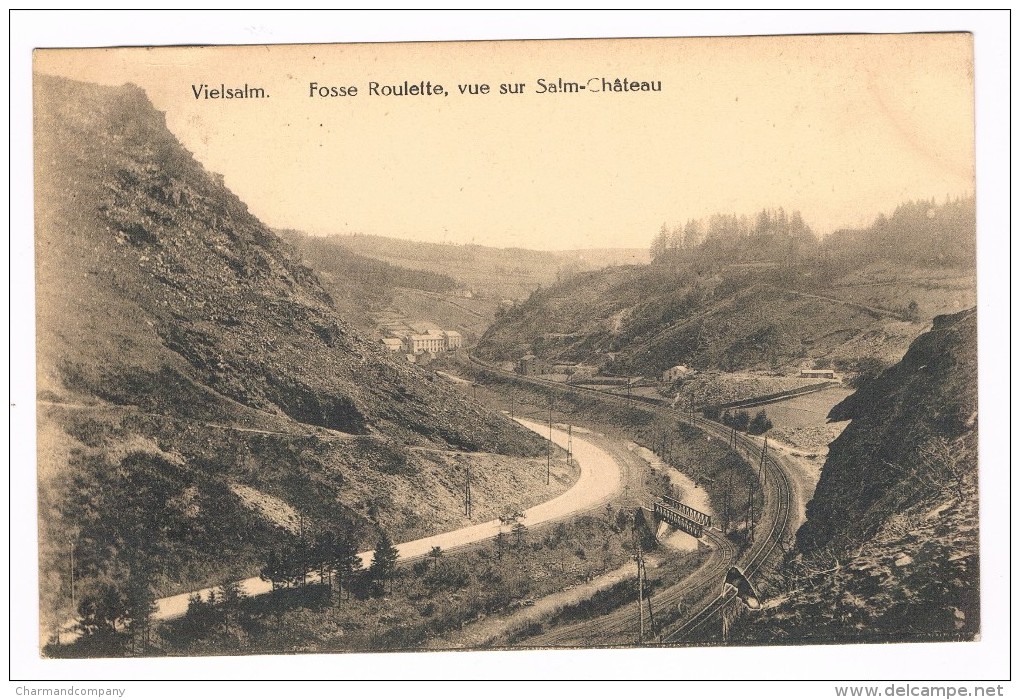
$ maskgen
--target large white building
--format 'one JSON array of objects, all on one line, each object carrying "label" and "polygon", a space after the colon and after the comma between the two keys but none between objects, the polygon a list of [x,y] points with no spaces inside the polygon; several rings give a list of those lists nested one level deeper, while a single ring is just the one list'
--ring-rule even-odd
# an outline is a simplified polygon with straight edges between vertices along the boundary
[{"label": "large white building", "polygon": [[409,325],[407,330],[400,331],[392,328],[388,329],[393,336],[382,338],[381,343],[386,350],[395,353],[401,352],[410,356],[421,355],[428,353],[433,354],[458,350],[463,346],[463,338],[460,332],[449,330],[444,330],[429,322],[417,322]]},{"label": "large white building", "polygon": [[441,332],[432,331],[427,333],[419,334],[409,334],[405,340],[405,348],[410,353],[416,354],[426,352],[438,353],[446,350],[446,336]]},{"label": "large white building", "polygon": [[446,350],[449,351],[458,349],[462,347],[463,341],[462,335],[456,331],[442,331],[446,339]]}]

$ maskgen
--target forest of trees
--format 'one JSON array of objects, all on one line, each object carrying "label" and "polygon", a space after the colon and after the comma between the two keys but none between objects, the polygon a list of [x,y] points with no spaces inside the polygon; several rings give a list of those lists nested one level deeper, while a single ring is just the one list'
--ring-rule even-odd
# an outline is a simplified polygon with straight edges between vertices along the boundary
[{"label": "forest of trees", "polygon": [[379,529],[371,564],[364,568],[354,546],[361,534],[347,524],[310,528],[288,538],[286,545],[267,549],[260,577],[272,585],[272,591],[251,595],[235,576],[220,576],[218,585],[190,595],[186,612],[175,619],[157,619],[150,572],[143,564],[133,568],[127,586],[97,586],[80,601],[75,640],[55,638],[43,651],[49,657],[104,657],[310,651],[417,648],[436,635],[498,611],[523,607],[530,601],[619,566],[629,558],[634,535],[629,511],[607,505],[603,515],[587,515],[534,533],[522,522],[519,510],[501,517],[502,525],[491,545],[448,554],[438,545],[417,561],[398,560],[398,551],[388,533]]},{"label": "forest of trees", "polygon": [[429,292],[442,293],[450,292],[460,286],[457,280],[443,273],[425,269],[414,269],[393,264],[360,254],[343,245],[343,239],[336,237],[318,237],[305,235],[293,230],[282,230],[280,234],[286,237],[316,269],[367,287],[386,289],[397,287],[417,289]]},{"label": "forest of trees", "polygon": [[881,213],[870,226],[862,229],[840,229],[821,239],[811,230],[798,210],[788,214],[784,209],[763,210],[753,217],[717,214],[705,220],[690,220],[682,226],[669,227],[664,223],[653,240],[650,251],[653,262],[661,264],[689,260],[726,260],[732,262],[765,262],[787,264],[811,261],[850,261],[863,264],[880,259],[913,264],[969,267],[975,265],[976,243],[976,210],[974,196],[946,200],[940,205],[934,199],[909,202],[899,205],[889,217]]},{"label": "forest of trees", "polygon": [[761,435],[774,427],[765,410],[760,410],[752,417],[747,410],[740,409],[733,413],[728,410],[724,411],[719,405],[709,405],[702,408],[702,413],[706,419],[719,422],[727,426],[752,435]]},{"label": "forest of trees", "polygon": [[859,258],[865,262],[880,259],[914,264],[974,267],[976,258],[976,199],[972,197],[947,200],[941,206],[934,201],[921,200],[905,203],[897,207],[891,216],[879,215],[869,227],[862,229],[843,229],[835,231],[823,241],[823,255],[832,258]]},{"label": "forest of trees", "polygon": [[683,226],[676,226],[671,230],[664,223],[653,241],[650,252],[654,262],[661,262],[684,257],[684,253],[702,255],[709,254],[737,254],[741,259],[772,260],[785,256],[799,257],[802,251],[817,245],[818,239],[797,210],[788,214],[783,208],[773,210],[762,210],[753,220],[746,216],[716,214],[705,220],[690,220]]}]

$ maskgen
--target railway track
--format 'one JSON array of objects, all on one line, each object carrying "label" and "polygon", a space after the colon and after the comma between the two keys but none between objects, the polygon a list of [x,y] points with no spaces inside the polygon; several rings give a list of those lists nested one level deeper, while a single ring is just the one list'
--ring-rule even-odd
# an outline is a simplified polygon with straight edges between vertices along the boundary
[{"label": "railway track", "polygon": [[[704,536],[712,541],[713,553],[705,563],[689,576],[656,594],[655,605],[661,609],[676,605],[685,599],[711,589],[712,584],[720,585],[728,569],[733,565],[740,566],[751,581],[790,533],[792,525],[793,484],[783,463],[786,458],[770,452],[765,461],[765,490],[763,512],[756,529],[755,543],[741,554],[732,542],[716,530],[707,529]],[[621,608],[605,616],[548,632],[528,641],[537,646],[555,646],[570,642],[584,641],[588,645],[610,645],[624,643],[620,637],[637,633],[637,623],[633,610]],[[585,387],[579,387],[504,371],[479,360],[469,354],[469,361],[481,369],[528,384],[561,392],[592,396],[632,408],[640,408],[681,421],[687,418],[671,407],[637,400]],[[679,644],[704,634],[709,622],[720,617],[724,608],[737,594],[731,590],[714,594],[704,592],[693,607],[694,611],[678,624],[662,634],[661,644]],[[763,442],[737,432],[736,447],[753,466],[759,459]],[[696,426],[718,439],[729,441],[732,430],[721,424],[699,418]]]},{"label": "railway track", "polygon": [[[766,531],[763,535],[757,534],[755,543],[737,562],[749,579],[753,578],[776,550],[786,536],[791,525],[791,505],[793,497],[791,482],[786,471],[770,454],[765,463],[766,485],[765,504],[764,508]],[[715,598],[662,638],[664,643],[676,643],[693,637],[722,612],[725,607],[737,594],[734,590],[720,592]],[[752,438],[738,433],[737,438],[738,448],[752,459],[760,452],[760,444]],[[729,439],[729,429],[719,424],[704,421],[701,428],[721,439]]]},{"label": "railway track", "polygon": [[[714,602],[716,596],[711,592],[724,577],[737,556],[736,545],[716,531],[707,529],[704,534],[712,549],[710,555],[696,570],[673,585],[655,592],[652,600],[654,607],[660,611],[674,609],[681,603],[699,609]],[[563,626],[527,640],[528,646],[577,646],[580,642],[587,646],[616,646],[635,642],[639,632],[639,623],[632,605],[626,605],[605,615]]]}]

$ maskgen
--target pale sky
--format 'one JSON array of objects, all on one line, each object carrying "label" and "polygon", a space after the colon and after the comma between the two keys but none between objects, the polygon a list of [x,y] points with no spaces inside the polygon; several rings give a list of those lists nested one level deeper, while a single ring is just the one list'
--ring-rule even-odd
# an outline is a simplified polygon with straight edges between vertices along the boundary
[{"label": "pale sky", "polygon": [[[972,38],[963,34],[494,42],[37,51],[37,71],[108,84],[137,83],[167,116],[168,127],[208,169],[224,174],[226,183],[266,224],[319,234],[360,232],[432,241],[550,249],[647,246],[664,221],[671,226],[715,213],[752,214],[766,206],[797,210],[821,234],[843,226],[863,225],[907,199],[966,195],[974,192]],[[537,94],[538,81],[559,78],[584,84],[596,77],[661,81],[661,92]],[[384,97],[368,95],[368,82],[397,83],[439,82],[450,94],[445,97]],[[271,97],[261,100],[195,100],[192,85],[261,86]],[[359,88],[354,98],[309,98],[309,82]],[[457,85],[488,82],[489,95],[461,96]],[[500,83],[526,82],[524,95],[499,95]]]}]

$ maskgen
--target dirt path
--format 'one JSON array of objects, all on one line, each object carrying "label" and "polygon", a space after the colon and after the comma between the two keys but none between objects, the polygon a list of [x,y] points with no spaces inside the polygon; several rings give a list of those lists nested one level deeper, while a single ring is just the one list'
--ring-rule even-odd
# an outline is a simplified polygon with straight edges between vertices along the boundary
[{"label": "dirt path", "polygon": [[[336,437],[353,440],[360,436],[314,425],[314,432],[293,432],[287,431],[245,427],[144,411],[136,406],[112,404],[90,404],[67,402],[61,402],[38,399],[37,404],[72,410],[116,412],[153,417],[172,421],[176,421],[229,431],[281,436],[293,438],[314,437]],[[295,420],[295,425],[302,425]]]},{"label": "dirt path", "polygon": [[849,300],[808,293],[781,287],[774,287],[775,289],[804,298],[820,300],[843,305],[880,317],[886,317],[902,321],[910,321],[904,314],[887,309],[869,306]]}]

